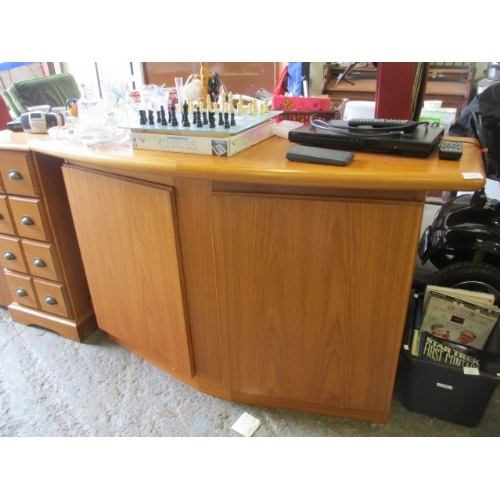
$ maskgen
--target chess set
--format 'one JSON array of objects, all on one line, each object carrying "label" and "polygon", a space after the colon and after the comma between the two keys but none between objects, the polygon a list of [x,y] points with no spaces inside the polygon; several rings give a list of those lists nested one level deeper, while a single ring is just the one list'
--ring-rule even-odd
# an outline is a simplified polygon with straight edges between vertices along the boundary
[{"label": "chess set", "polygon": [[267,102],[258,103],[256,99],[244,106],[240,98],[236,108],[232,103],[232,96],[229,96],[224,106],[220,108],[216,103],[212,103],[207,99],[206,107],[201,103],[184,102],[182,106],[171,105],[167,111],[162,105],[159,110],[139,110],[140,120],[139,125],[130,127],[133,148],[140,149],[218,156],[231,156],[274,135],[270,127],[277,122],[276,118],[283,111],[269,111]]}]

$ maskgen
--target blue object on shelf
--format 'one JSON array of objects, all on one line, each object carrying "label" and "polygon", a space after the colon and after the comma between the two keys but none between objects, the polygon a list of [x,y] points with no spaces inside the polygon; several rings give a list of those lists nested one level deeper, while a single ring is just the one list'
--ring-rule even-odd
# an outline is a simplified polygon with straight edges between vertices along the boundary
[{"label": "blue object on shelf", "polygon": [[5,71],[18,67],[26,65],[33,64],[32,62],[0,62],[0,71]]}]

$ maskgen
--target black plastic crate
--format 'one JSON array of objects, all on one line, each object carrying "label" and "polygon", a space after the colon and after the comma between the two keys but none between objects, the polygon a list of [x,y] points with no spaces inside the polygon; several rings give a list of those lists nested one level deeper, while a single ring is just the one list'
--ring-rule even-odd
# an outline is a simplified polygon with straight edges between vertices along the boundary
[{"label": "black plastic crate", "polygon": [[465,374],[462,368],[411,355],[409,349],[409,344],[414,326],[415,315],[421,317],[422,302],[412,294],[400,358],[398,378],[400,376],[402,402],[408,410],[469,427],[474,427],[478,425],[485,411],[500,378],[497,374],[500,370],[500,353],[497,328],[493,332],[483,355],[479,375],[473,375]]}]

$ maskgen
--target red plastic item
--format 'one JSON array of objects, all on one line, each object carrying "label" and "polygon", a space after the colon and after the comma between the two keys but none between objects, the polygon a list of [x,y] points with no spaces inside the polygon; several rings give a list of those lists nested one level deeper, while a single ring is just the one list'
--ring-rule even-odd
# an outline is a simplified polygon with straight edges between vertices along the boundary
[{"label": "red plastic item", "polygon": [[0,97],[0,130],[6,130],[7,128],[7,123],[14,120],[11,116],[7,105],[2,97]]}]

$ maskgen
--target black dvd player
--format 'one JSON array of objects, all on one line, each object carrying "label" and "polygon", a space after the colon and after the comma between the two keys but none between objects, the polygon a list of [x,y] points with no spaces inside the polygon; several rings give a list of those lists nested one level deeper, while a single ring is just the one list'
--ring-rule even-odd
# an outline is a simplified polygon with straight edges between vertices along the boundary
[{"label": "black dvd player", "polygon": [[329,120],[328,124],[340,131],[326,130],[307,124],[290,131],[288,137],[291,142],[309,146],[313,146],[336,149],[343,149],[381,153],[427,157],[436,149],[444,133],[444,128],[423,124],[419,125],[413,132],[395,134],[387,133],[382,129],[378,129],[368,132],[360,131],[358,127],[348,127],[348,122],[339,120]]}]

